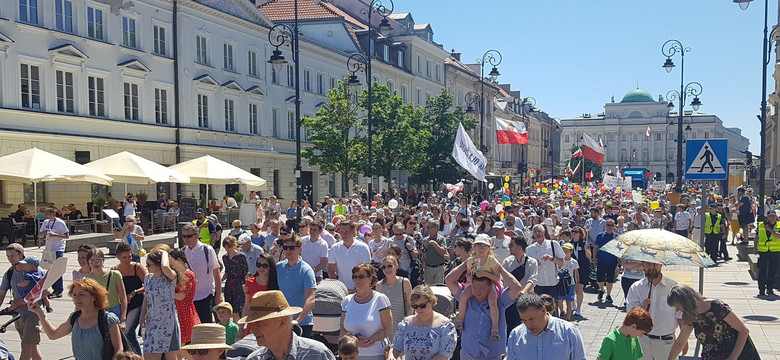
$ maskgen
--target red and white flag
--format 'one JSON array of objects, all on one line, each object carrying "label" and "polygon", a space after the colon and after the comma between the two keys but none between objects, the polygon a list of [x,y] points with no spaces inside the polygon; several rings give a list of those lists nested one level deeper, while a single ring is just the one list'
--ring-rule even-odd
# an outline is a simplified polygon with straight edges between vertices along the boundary
[{"label": "red and white flag", "polygon": [[572,172],[571,166],[571,162],[570,161],[567,165],[567,169],[565,170],[565,174],[568,175],[570,175]]},{"label": "red and white flag", "polygon": [[600,142],[597,142],[589,136],[583,132],[583,152],[584,158],[588,159],[599,164],[602,164],[604,159],[604,150],[603,146]]},{"label": "red and white flag", "polygon": [[572,154],[572,158],[582,157],[583,156],[582,149],[578,149]]},{"label": "red and white flag", "polygon": [[651,137],[651,132],[652,134],[650,127],[648,126],[646,131],[646,135],[647,137]]},{"label": "red and white flag", "polygon": [[592,175],[592,171],[588,171],[590,172],[586,172],[585,175],[586,179],[590,180],[591,178],[592,180],[593,173]]},{"label": "red and white flag", "polygon": [[582,164],[582,160],[581,160],[572,172],[572,176],[575,176],[576,174],[579,170]]},{"label": "red and white flag", "polygon": [[455,184],[448,184],[446,183],[444,184],[448,192],[455,194],[459,193],[457,192],[462,192],[463,190],[464,183],[463,182],[459,182]]},{"label": "red and white flag", "polygon": [[497,144],[528,144],[528,133],[524,123],[498,118],[496,118],[496,128]]}]

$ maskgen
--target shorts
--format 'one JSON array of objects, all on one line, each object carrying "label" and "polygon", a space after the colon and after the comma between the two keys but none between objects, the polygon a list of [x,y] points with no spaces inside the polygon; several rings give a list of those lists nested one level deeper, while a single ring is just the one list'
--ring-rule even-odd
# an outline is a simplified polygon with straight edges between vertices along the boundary
[{"label": "shorts", "polygon": [[21,340],[21,343],[39,345],[41,339],[40,332],[41,334],[40,320],[36,314],[32,313],[21,317],[14,323]]},{"label": "shorts", "polygon": [[[591,265],[590,262],[586,262],[588,263],[581,263],[578,272],[579,275],[578,284],[587,285],[589,284],[590,280],[591,269]],[[583,264],[587,264],[584,267]]]},{"label": "shorts", "polygon": [[559,296],[558,286],[557,285],[549,286],[540,286],[538,285],[534,287],[534,293],[535,293],[541,296],[541,295],[546,294],[552,296],[556,300]]},{"label": "shorts", "polygon": [[615,275],[617,263],[611,264],[597,264],[597,282],[603,282],[612,283],[616,283],[616,277]]},{"label": "shorts", "polygon": [[748,215],[741,214],[739,215],[738,216],[738,220],[739,224],[743,227],[749,226],[751,224],[755,221],[752,214],[746,214]]},{"label": "shorts", "polygon": [[572,283],[569,288],[568,293],[567,295],[560,295],[556,298],[557,300],[574,301],[575,299],[575,288],[576,284]]}]

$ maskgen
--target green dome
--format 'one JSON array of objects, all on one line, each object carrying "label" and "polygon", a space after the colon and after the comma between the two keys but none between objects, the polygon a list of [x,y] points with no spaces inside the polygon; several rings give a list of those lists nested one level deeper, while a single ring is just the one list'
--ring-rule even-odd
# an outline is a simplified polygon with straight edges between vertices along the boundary
[{"label": "green dome", "polygon": [[637,89],[629,91],[623,98],[620,103],[626,103],[647,102],[655,102],[654,98],[651,94],[644,90],[637,88]]}]

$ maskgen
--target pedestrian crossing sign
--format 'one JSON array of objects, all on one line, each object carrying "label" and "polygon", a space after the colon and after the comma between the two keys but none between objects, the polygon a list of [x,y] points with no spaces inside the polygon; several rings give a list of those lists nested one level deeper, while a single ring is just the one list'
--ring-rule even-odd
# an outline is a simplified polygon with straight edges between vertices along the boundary
[{"label": "pedestrian crossing sign", "polygon": [[685,178],[688,180],[723,180],[727,179],[727,169],[725,166],[728,162],[728,148],[726,139],[707,139],[703,140],[687,140],[685,144],[686,146],[686,167]]}]

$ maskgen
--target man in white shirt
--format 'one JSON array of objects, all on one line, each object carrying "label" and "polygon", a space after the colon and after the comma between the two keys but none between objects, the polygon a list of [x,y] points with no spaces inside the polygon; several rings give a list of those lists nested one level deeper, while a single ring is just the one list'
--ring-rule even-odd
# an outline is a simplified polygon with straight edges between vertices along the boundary
[{"label": "man in white shirt", "polygon": [[[644,262],[645,278],[635,282],[628,291],[626,308],[627,312],[636,307],[642,307],[649,311],[653,322],[653,330],[645,336],[640,337],[641,346],[644,353],[642,360],[666,360],[675,341],[675,333],[678,326],[677,319],[681,319],[681,314],[667,304],[667,297],[672,286],[678,283],[674,280],[662,275],[662,265]],[[687,345],[683,352],[687,350]]]},{"label": "man in white shirt", "polygon": [[328,255],[328,274],[330,279],[338,279],[342,281],[350,292],[354,292],[355,286],[351,277],[354,266],[365,263],[370,263],[371,259],[370,249],[363,241],[354,241],[355,233],[355,226],[350,220],[343,220],[339,226],[339,232],[343,241],[330,248]]},{"label": "man in white shirt", "polygon": [[677,210],[673,216],[675,227],[675,232],[683,236],[687,237],[693,226],[693,220],[690,214],[685,211],[685,206],[682,204],[677,204]]},{"label": "man in white shirt", "polygon": [[232,208],[238,208],[238,205],[236,201],[232,196],[226,196],[228,195],[224,196],[223,197],[220,208],[222,210],[226,210]]},{"label": "man in white shirt", "polygon": [[[52,208],[48,208],[45,212],[46,220],[41,224],[38,237],[46,239],[46,250],[50,251],[54,251],[57,259],[63,257],[66,247],[66,242],[69,237],[69,229],[64,220],[56,217],[56,211]],[[52,286],[53,293],[48,297],[53,298],[58,298],[62,297],[63,289],[63,281],[60,277]]]},{"label": "man in white shirt", "polygon": [[494,248],[493,252],[496,257],[500,263],[506,258],[510,255],[509,245],[511,240],[509,236],[506,236],[505,231],[505,227],[504,223],[500,222],[496,222],[492,227],[494,235],[491,239]]},{"label": "man in white shirt", "polygon": [[309,235],[304,237],[303,240],[301,256],[304,262],[305,262],[311,266],[315,274],[316,283],[319,283],[322,279],[322,270],[325,269],[328,263],[328,244],[320,236],[320,235],[324,229],[324,222],[319,219],[315,219],[309,226]]},{"label": "man in white shirt", "polygon": [[533,243],[527,247],[526,252],[528,256],[537,260],[538,264],[537,282],[534,291],[539,294],[548,294],[555,298],[559,296],[557,288],[558,280],[558,267],[562,267],[564,263],[563,259],[565,255],[558,241],[545,240],[545,226],[538,224],[532,228],[532,237]]},{"label": "man in white shirt", "polygon": [[184,251],[191,268],[195,275],[197,283],[193,302],[200,319],[201,323],[209,323],[213,322],[211,309],[214,305],[222,302],[222,281],[220,269],[216,253],[212,247],[199,241],[199,235],[198,228],[193,224],[188,224],[182,227],[181,236],[185,244]]},{"label": "man in white shirt", "polygon": [[245,255],[248,267],[248,273],[252,274],[256,273],[257,269],[256,261],[259,256],[264,252],[262,247],[251,242],[251,235],[248,233],[244,233],[239,236],[237,242],[240,248],[239,247],[239,252]]}]

